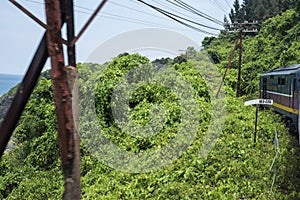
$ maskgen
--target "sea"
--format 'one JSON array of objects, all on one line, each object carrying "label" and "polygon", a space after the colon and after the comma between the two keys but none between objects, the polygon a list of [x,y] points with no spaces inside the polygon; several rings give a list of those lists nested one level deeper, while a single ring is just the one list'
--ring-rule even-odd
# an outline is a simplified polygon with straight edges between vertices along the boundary
[{"label": "sea", "polygon": [[6,74],[0,74],[0,96],[1,96],[7,92],[13,87],[18,84],[18,83],[22,81],[23,76],[22,75]]}]

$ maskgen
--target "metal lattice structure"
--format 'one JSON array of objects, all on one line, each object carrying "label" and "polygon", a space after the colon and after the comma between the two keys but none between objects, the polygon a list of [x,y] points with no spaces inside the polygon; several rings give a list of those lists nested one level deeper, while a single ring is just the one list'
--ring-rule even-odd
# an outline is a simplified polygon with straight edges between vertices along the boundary
[{"label": "metal lattice structure", "polygon": [[[45,5],[47,24],[45,24],[31,13],[14,0],[8,0],[40,25],[46,29],[44,34],[25,75],[15,95],[11,105],[0,127],[0,155],[2,156],[9,141],[15,129],[28,100],[36,84],[48,57],[51,59],[51,74],[53,86],[54,100],[56,108],[56,117],[57,121],[59,146],[62,164],[62,168],[65,181],[63,199],[81,199],[80,174],[80,161],[79,138],[79,134],[75,127],[78,122],[78,112],[75,106],[78,101],[78,96],[76,92],[78,89],[76,84],[77,80],[76,58],[75,43],[83,33],[107,1],[103,0],[82,29],[77,36],[75,36],[74,25],[74,19],[73,0],[45,0]],[[64,57],[63,44],[67,45],[68,65],[65,64]],[[63,39],[61,33],[61,29],[66,23],[67,35],[67,39]]]}]

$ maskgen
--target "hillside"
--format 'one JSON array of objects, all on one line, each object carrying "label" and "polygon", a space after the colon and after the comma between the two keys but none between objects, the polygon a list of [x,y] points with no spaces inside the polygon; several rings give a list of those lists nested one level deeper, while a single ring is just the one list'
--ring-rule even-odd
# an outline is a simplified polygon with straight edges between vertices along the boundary
[{"label": "hillside", "polygon": [[[80,128],[81,140],[81,169],[82,195],[83,199],[299,199],[300,178],[298,173],[300,169],[299,149],[296,138],[288,133],[283,117],[273,113],[270,109],[259,112],[258,142],[253,144],[253,136],[255,116],[255,107],[244,107],[244,101],[249,98],[257,97],[259,73],[278,66],[299,62],[299,16],[295,10],[290,10],[280,15],[265,21],[258,36],[245,38],[242,86],[244,96],[240,98],[233,97],[235,89],[237,58],[233,63],[225,82],[225,91],[219,100],[215,98],[219,78],[224,70],[235,39],[234,35],[221,35],[217,38],[206,38],[203,42],[206,51],[197,52],[193,51],[187,58],[161,59],[152,63],[146,58],[137,54],[120,56],[103,65],[87,63],[78,65],[79,71],[81,122]],[[57,144],[53,97],[51,90],[51,80],[42,77],[27,105],[14,136],[15,148],[3,156],[0,163],[0,199],[60,199],[63,191],[63,181]],[[274,133],[278,132],[279,156],[270,170],[275,155]],[[109,154],[109,142],[120,148],[117,154]],[[169,144],[176,146],[175,151],[164,151],[165,146],[172,148]],[[126,155],[140,155],[135,161]],[[148,154],[150,159],[137,160]],[[153,156],[151,152],[161,152]],[[211,56],[212,64],[206,54]],[[273,181],[275,168],[276,177]],[[119,154],[124,151],[129,154]]]},{"label": "hillside", "polygon": [[[300,5],[298,0],[246,0],[238,1],[240,0],[235,0],[233,4],[233,8],[231,10],[229,14],[229,16],[231,23],[238,22],[251,21],[249,22],[255,21],[257,21],[261,22],[271,17],[273,17],[278,14],[280,14],[290,9],[300,8]],[[225,22],[229,21],[226,18]]]},{"label": "hillside", "polygon": [[[278,15],[263,22],[260,32],[255,37],[249,36],[244,37],[243,42],[242,76],[242,89],[244,95],[248,95],[258,96],[259,86],[259,77],[260,73],[264,72],[277,67],[300,63],[300,33],[299,35],[300,30],[299,13],[295,10],[289,10],[279,15]],[[224,71],[229,59],[232,49],[233,51],[234,42],[238,35],[231,34],[223,35],[217,38],[204,38],[203,45],[215,64],[217,64],[220,69]],[[238,60],[238,56],[235,56],[230,69],[225,83],[235,89],[236,83]]]}]

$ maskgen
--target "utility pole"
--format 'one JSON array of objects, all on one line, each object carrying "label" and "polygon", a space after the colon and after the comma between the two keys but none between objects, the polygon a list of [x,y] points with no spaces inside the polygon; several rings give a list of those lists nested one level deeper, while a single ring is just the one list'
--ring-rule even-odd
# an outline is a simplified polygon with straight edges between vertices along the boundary
[{"label": "utility pole", "polygon": [[239,38],[240,42],[239,51],[239,58],[238,67],[238,71],[237,86],[236,97],[240,97],[241,95],[241,85],[240,87],[241,81],[241,73],[242,57],[242,41],[243,33],[243,29],[240,30]]},{"label": "utility pole", "polygon": [[241,74],[242,60],[242,56],[243,50],[242,52],[243,45],[242,40],[243,42],[243,34],[254,35],[258,33],[259,25],[257,21],[253,22],[244,21],[243,23],[234,22],[233,24],[225,24],[225,32],[230,33],[235,33],[239,32],[239,35],[235,43],[235,45],[231,55],[225,71],[223,77],[218,91],[216,97],[218,97],[227,72],[229,68],[234,55],[237,47],[238,41],[239,43],[239,52],[238,71],[237,84],[236,97],[240,97],[241,95]]},{"label": "utility pole", "polygon": [[237,39],[236,38],[235,44],[230,57],[227,65],[222,78],[221,82],[216,95],[216,98],[218,98],[220,92],[225,79],[227,73],[230,67],[232,61],[235,54],[235,52],[237,48],[238,43],[240,40],[241,33]]}]

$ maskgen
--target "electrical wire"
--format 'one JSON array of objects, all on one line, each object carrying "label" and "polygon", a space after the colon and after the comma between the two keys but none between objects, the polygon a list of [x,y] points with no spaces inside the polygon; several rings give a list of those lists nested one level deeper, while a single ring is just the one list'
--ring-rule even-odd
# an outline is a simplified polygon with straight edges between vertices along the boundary
[{"label": "electrical wire", "polygon": [[[222,30],[202,24],[185,18],[174,14],[154,6],[152,8],[166,16],[171,19],[189,28],[197,31],[200,32],[211,35],[218,35],[198,28],[184,22],[178,19],[176,18],[178,18],[203,27],[215,30]],[[117,20],[124,21],[137,24],[150,25],[164,28],[169,27],[164,25],[158,24],[151,22],[140,20],[132,18],[114,14],[103,12],[101,12],[101,15],[97,15],[97,16],[101,16],[107,18]],[[74,7],[90,11],[94,10],[81,6],[74,5]],[[32,3],[41,4],[45,4],[43,3],[38,1],[32,0],[24,0]],[[91,14],[91,13],[78,10],[73,11],[85,14]],[[178,28],[168,26],[170,27],[168,28],[179,30]],[[188,30],[186,29],[180,29],[186,31]],[[153,5],[147,4],[151,7]]]},{"label": "electrical wire", "polygon": [[[96,16],[101,17],[102,17],[116,20],[128,22],[137,24],[150,25],[162,28],[177,29],[175,30],[190,31],[187,29],[178,29],[177,27],[173,27],[160,24],[147,21],[137,19],[123,16],[118,15],[114,14],[107,13],[105,12],[100,12],[102,13]],[[91,14],[91,12],[87,12],[78,10],[74,10],[75,12],[80,13],[87,14]],[[82,9],[84,8],[86,10],[92,11],[92,9],[86,8],[79,6],[75,6],[73,7],[78,7]]]},{"label": "electrical wire", "polygon": [[[155,26],[163,28],[165,26],[158,24],[149,22],[141,20],[125,17],[124,17],[117,15],[101,13],[101,14],[96,15],[96,16],[110,19],[122,21],[128,22],[136,24],[148,25]],[[79,10],[74,9],[74,12],[85,14],[89,15],[93,13],[90,12],[87,12]],[[174,28],[173,26],[172,28]]]},{"label": "electrical wire", "polygon": [[221,29],[216,29],[212,27],[207,26],[193,21],[187,19],[174,14],[166,11],[150,4],[145,2],[141,0],[136,0],[139,2],[159,12],[175,21],[183,25],[200,32],[207,34],[214,35],[218,35],[198,28],[189,24],[186,23],[176,18],[177,17],[185,20],[189,22],[197,24],[197,25],[212,29],[216,30],[220,30]]},{"label": "electrical wire", "polygon": [[167,13],[167,14],[181,19],[197,25],[204,27],[209,29],[216,30],[220,31],[222,29],[211,27],[212,26],[207,26],[207,25],[196,22],[192,20],[190,20],[186,18],[180,16],[169,12],[162,9],[156,7],[157,10],[161,12]]},{"label": "electrical wire", "polygon": [[[149,13],[142,11],[139,10],[131,7],[120,4],[112,1],[108,1],[108,3],[119,6],[120,7],[125,8],[129,10],[133,10],[133,11],[137,12],[150,16],[158,18],[165,20],[168,20],[163,17]],[[77,7],[79,7],[78,5]]]},{"label": "electrical wire", "polygon": [[[223,27],[224,27],[224,23],[221,21],[217,19],[212,17],[205,13],[198,10],[187,4],[185,5],[190,7],[191,8],[187,8],[181,5],[179,5],[171,1],[167,0],[165,1],[171,3],[172,6],[178,7],[193,14],[195,14],[203,18],[205,18]],[[177,10],[171,8],[170,5],[163,4],[163,3],[156,0],[152,0],[152,2],[156,2],[155,3],[160,5],[161,6],[168,8],[168,10],[170,10],[180,14],[189,18],[193,18],[192,17],[184,13],[180,12]],[[179,16],[169,12],[169,14],[182,19],[198,25],[208,28],[207,25],[201,24],[201,25],[197,22],[194,21],[198,19],[191,20],[189,21],[189,19],[183,18]],[[223,30],[221,29],[215,28],[210,26],[209,29],[218,30]],[[129,1],[137,3],[137,2],[133,0],[129,0]],[[163,10],[164,12],[168,12],[169,11]],[[183,2],[181,1],[181,3],[185,3]]]},{"label": "electrical wire", "polygon": [[231,8],[230,4],[229,4],[228,0],[225,0],[225,1],[229,8]]},{"label": "electrical wire", "polygon": [[[142,20],[137,19],[119,15],[107,13],[108,12],[102,12],[96,16],[120,21],[123,21],[131,23],[144,25],[157,27],[162,28],[168,28],[173,30],[190,31],[189,29],[179,29],[176,27],[168,26],[160,24]],[[93,9],[88,8],[81,6],[74,5],[74,7],[85,10],[90,11],[92,12],[87,12],[75,9],[74,12],[85,14],[89,14],[88,15],[92,14]],[[32,0],[23,0],[25,1],[37,4],[44,5],[44,3],[38,1]],[[162,19],[166,19],[165,18],[158,16],[155,16]],[[147,13],[150,15],[154,16],[156,15],[154,15]],[[145,12],[144,14],[146,14]]]},{"label": "electrical wire", "polygon": [[215,0],[209,0],[213,3],[219,8],[226,14],[228,12],[221,6],[220,5],[216,0]]},{"label": "electrical wire", "polygon": [[196,13],[201,16],[203,15],[203,17],[218,24],[223,25],[223,22],[203,12],[198,9],[195,8],[184,2],[180,0],[174,0],[177,2],[191,10],[195,13]]},{"label": "electrical wire", "polygon": [[214,30],[218,30],[219,31],[223,29],[220,29],[216,28],[209,26],[208,26],[204,24],[199,23],[180,16],[167,11],[152,5],[141,0],[136,0],[144,4],[161,13],[169,14],[167,15],[169,16],[173,16],[173,17],[181,19],[197,25],[210,29]]},{"label": "electrical wire", "polygon": [[[171,11],[175,12],[189,18],[193,18],[195,21],[196,19],[189,15],[188,15],[185,13],[178,11],[178,8],[177,10],[172,8],[171,6],[170,8],[170,5],[163,4],[163,3],[156,0],[152,0],[152,2],[154,2],[159,5],[164,7]],[[176,5],[171,4],[172,6],[177,7]]]},{"label": "electrical wire", "polygon": [[180,0],[175,0],[175,2],[173,2],[169,0],[166,0],[170,3],[177,6],[178,7],[179,7],[195,14],[210,21],[222,26],[223,26],[223,22],[210,16],[207,14],[195,8],[184,2]]},{"label": "electrical wire", "polygon": [[[174,14],[164,10],[157,7],[154,7],[157,9],[168,14],[168,15],[172,15],[173,16],[187,21],[191,23],[193,23],[200,26],[214,30],[216,30],[220,31],[221,29],[216,28],[205,25],[191,20],[185,18]],[[115,16],[121,17],[123,17],[115,14],[112,14],[104,12],[101,13],[103,14]],[[76,7],[85,9],[93,11],[91,10],[93,9],[90,9],[80,6],[73,6]],[[132,19],[132,18],[125,17],[125,18]],[[148,5],[150,5],[149,3]]]}]

